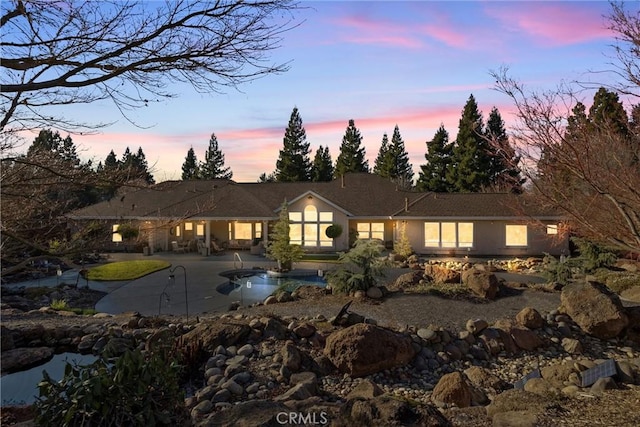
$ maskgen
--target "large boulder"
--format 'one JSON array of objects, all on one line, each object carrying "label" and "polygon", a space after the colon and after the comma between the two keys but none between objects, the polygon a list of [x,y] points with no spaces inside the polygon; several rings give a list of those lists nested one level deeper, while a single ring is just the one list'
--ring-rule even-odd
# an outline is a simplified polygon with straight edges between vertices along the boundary
[{"label": "large boulder", "polygon": [[240,323],[221,321],[203,321],[197,325],[194,329],[185,334],[183,338],[185,342],[200,342],[204,350],[211,352],[220,345],[227,347],[243,342],[251,333],[251,329],[248,325]]},{"label": "large boulder", "polygon": [[22,371],[45,363],[51,359],[54,353],[53,348],[47,347],[36,347],[32,348],[17,348],[1,352],[1,368],[2,374]]},{"label": "large boulder", "polygon": [[360,323],[333,333],[327,338],[324,353],[341,372],[346,373],[353,377],[361,377],[387,369],[408,364],[415,355],[415,350],[409,337],[375,325]]},{"label": "large boulder", "polygon": [[564,287],[561,296],[561,309],[577,323],[583,331],[600,339],[608,339],[618,336],[628,324],[628,318],[618,296],[602,284],[595,282],[586,282],[584,283],[573,283]]},{"label": "large boulder", "polygon": [[452,425],[434,406],[425,404],[414,404],[402,399],[387,395],[383,395],[370,399],[350,399],[342,408],[339,421],[335,421],[330,425],[338,427],[351,426],[385,427],[392,426],[414,426],[447,427]]},{"label": "large boulder", "polygon": [[458,271],[436,264],[427,264],[425,266],[424,275],[428,276],[433,282],[440,283],[460,283],[460,274]]},{"label": "large boulder", "polygon": [[390,287],[391,290],[399,290],[410,289],[416,286],[424,277],[423,272],[419,271],[414,271],[405,273],[396,278],[396,279]]},{"label": "large boulder", "polygon": [[464,271],[462,274],[462,281],[472,292],[482,298],[491,299],[491,300],[495,298],[499,288],[499,282],[495,274],[473,268]]},{"label": "large boulder", "polygon": [[453,404],[460,408],[470,407],[472,399],[471,389],[464,375],[459,372],[452,372],[441,377],[434,389],[431,397],[434,402],[449,404]]}]

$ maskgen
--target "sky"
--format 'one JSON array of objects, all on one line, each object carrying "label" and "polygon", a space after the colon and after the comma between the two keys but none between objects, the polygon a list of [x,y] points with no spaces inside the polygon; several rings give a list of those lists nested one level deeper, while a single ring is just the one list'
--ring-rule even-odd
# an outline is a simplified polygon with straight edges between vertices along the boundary
[{"label": "sky", "polygon": [[79,119],[92,118],[116,122],[96,135],[71,135],[83,158],[102,162],[112,148],[119,158],[128,146],[133,152],[142,147],[157,182],[180,178],[182,162],[192,146],[198,159],[203,161],[211,133],[215,133],[221,150],[236,182],[256,182],[260,174],[273,172],[292,109],[298,107],[311,148],[311,159],[320,145],[327,146],[335,162],[349,119],[353,119],[362,136],[369,164],[372,168],[385,132],[390,137],[397,124],[417,178],[419,166],[425,163],[426,141],[431,140],[441,123],[454,140],[463,107],[470,95],[474,95],[485,120],[494,106],[498,108],[508,128],[514,124],[514,109],[508,97],[495,90],[490,71],[507,65],[512,76],[531,89],[552,89],[563,81],[594,79],[587,71],[605,69],[612,53],[613,34],[607,29],[605,15],[610,11],[608,2],[443,1],[333,1],[303,2],[304,9],[294,16],[298,27],[285,34],[280,48],[270,56],[275,62],[290,62],[290,70],[282,74],[268,76],[220,94],[201,94],[186,85],[171,87],[180,97],[136,111],[131,117],[142,127],[136,127],[120,116],[114,105],[106,103],[84,106],[76,111]]}]

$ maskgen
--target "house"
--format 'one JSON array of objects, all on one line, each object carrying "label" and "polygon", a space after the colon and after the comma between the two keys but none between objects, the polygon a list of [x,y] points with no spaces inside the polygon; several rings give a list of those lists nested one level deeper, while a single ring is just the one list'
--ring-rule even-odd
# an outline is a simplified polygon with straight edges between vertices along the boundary
[{"label": "house", "polygon": [[[527,205],[521,196],[503,193],[440,193],[405,191],[389,180],[372,174],[347,174],[330,182],[256,183],[239,183],[229,180],[168,181],[75,211],[68,218],[79,221],[96,220],[108,222],[114,232],[112,240],[122,240],[115,232],[122,223],[137,223],[151,252],[173,250],[177,243],[182,250],[195,249],[197,241],[199,247],[224,246],[236,249],[248,248],[258,241],[266,242],[273,223],[277,221],[283,202],[287,201],[291,243],[299,244],[308,252],[330,252],[347,250],[355,237],[362,239],[378,239],[390,248],[404,229],[414,251],[420,254],[486,256],[526,256],[546,253],[559,254],[568,251],[568,239],[562,225],[563,218],[554,212],[546,212],[534,205]],[[343,233],[334,240],[326,236],[326,228],[333,224],[342,225]]]}]

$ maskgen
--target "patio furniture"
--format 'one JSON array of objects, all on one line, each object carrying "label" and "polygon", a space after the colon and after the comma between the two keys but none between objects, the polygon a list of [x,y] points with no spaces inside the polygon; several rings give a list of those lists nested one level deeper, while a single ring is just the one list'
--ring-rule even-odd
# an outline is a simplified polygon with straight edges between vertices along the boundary
[{"label": "patio furniture", "polygon": [[177,241],[172,241],[171,243],[172,247],[172,251],[176,253],[185,253],[185,247],[179,245]]}]

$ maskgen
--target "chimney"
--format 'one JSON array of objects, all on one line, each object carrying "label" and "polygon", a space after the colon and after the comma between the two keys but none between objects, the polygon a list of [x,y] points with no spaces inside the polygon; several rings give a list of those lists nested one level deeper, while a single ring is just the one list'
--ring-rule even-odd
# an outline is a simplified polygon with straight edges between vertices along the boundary
[{"label": "chimney", "polygon": [[345,188],[345,185],[344,174],[341,174],[341,188]]},{"label": "chimney", "polygon": [[405,198],[405,212],[408,212],[409,210],[409,200],[406,196]]}]

